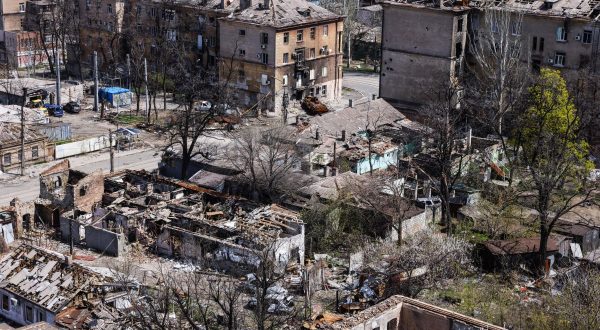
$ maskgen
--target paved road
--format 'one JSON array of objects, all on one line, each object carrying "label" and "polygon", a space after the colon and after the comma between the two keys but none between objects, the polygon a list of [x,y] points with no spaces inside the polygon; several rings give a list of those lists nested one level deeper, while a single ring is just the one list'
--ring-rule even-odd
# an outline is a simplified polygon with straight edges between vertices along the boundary
[{"label": "paved road", "polygon": [[371,98],[371,94],[378,95],[379,91],[379,75],[377,74],[356,73],[352,72],[345,72],[343,78],[343,87],[351,88],[358,91],[365,97]]},{"label": "paved road", "polygon": [[[39,179],[37,175],[36,177],[18,178],[14,182],[6,183],[0,183],[0,205],[7,205],[13,198],[17,197],[24,201],[31,201],[38,197],[39,193]],[[154,150],[134,150],[129,152],[115,153],[115,169],[118,170],[126,168],[136,170],[152,170],[157,168],[161,156]],[[86,172],[90,172],[99,169],[109,172],[109,154],[106,152],[69,158],[72,168]]]}]

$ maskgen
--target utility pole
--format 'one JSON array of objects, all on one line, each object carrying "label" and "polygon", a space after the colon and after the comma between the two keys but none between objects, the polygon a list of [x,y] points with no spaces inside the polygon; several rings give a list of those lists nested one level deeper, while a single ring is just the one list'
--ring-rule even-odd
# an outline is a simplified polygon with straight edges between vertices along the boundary
[{"label": "utility pole", "polygon": [[127,87],[130,91],[131,89],[131,67],[130,58],[130,54],[126,54],[127,72]]},{"label": "utility pole", "polygon": [[58,48],[55,48],[55,57],[56,77],[56,103],[59,107],[61,104],[61,84],[60,79],[61,81],[60,74],[60,63],[58,51]]},{"label": "utility pole", "polygon": [[144,69],[145,89],[145,94],[146,98],[145,99],[145,103],[146,111],[147,121],[150,122],[149,100],[148,86],[147,67],[147,61],[145,57],[144,60]]},{"label": "utility pole", "polygon": [[112,143],[113,142],[112,135],[112,130],[109,129],[109,137],[110,163],[110,173],[113,173],[114,171],[114,153]]},{"label": "utility pole", "polygon": [[25,146],[25,127],[24,123],[25,121],[24,110],[24,106],[26,102],[27,96],[27,88],[23,88],[23,98],[21,106],[21,110],[20,121],[21,125],[20,140],[21,144],[20,151],[21,156],[20,165],[20,175],[24,177],[24,170],[25,156],[24,152]]},{"label": "utility pole", "polygon": [[93,59],[94,73],[93,71],[94,79],[94,105],[93,109],[94,111],[98,111],[98,103],[99,99],[98,94],[98,72],[97,57],[97,53],[98,52],[94,51],[93,55]]}]

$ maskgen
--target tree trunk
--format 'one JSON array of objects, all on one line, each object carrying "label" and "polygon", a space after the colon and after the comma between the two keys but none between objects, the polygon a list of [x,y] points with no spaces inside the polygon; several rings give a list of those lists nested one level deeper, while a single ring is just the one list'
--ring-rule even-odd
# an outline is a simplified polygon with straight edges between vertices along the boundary
[{"label": "tree trunk", "polygon": [[184,146],[184,150],[182,153],[181,164],[180,179],[183,180],[187,179],[187,174],[190,161],[190,155],[185,150],[188,148]]},{"label": "tree trunk", "polygon": [[140,101],[141,97],[139,91],[140,93],[139,89],[135,94],[136,94],[136,115],[139,115],[140,107]]},{"label": "tree trunk", "polygon": [[540,237],[539,260],[539,268],[538,270],[540,275],[545,275],[545,266],[546,262],[547,246],[550,232],[546,225],[547,219],[543,219],[546,217],[542,217],[540,223]]},{"label": "tree trunk", "polygon": [[448,237],[452,235],[450,211],[449,202],[450,194],[447,179],[446,177],[442,177],[440,181],[440,190],[442,206],[442,222],[446,227]]},{"label": "tree trunk", "polygon": [[403,230],[402,225],[402,221],[398,216],[398,219],[396,219],[395,223],[397,223],[397,225],[396,229],[398,238],[397,241],[397,246],[401,246],[402,244],[402,240]]}]

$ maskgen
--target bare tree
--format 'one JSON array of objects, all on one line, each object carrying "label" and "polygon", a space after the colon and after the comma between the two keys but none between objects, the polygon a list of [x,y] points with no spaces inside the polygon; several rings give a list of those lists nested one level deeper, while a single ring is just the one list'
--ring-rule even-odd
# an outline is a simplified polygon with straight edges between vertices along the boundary
[{"label": "bare tree", "polygon": [[405,240],[404,244],[400,246],[389,242],[383,243],[376,243],[368,246],[365,252],[367,267],[380,273],[389,279],[394,278],[401,281],[399,286],[389,287],[387,294],[391,295],[399,293],[405,294],[411,297],[416,297],[422,290],[437,287],[444,280],[453,278],[471,267],[470,251],[472,247],[469,243],[456,237],[449,237],[429,230],[425,230]]},{"label": "bare tree", "polygon": [[297,309],[287,305],[280,300],[277,303],[272,297],[277,296],[276,292],[283,279],[286,265],[280,263],[277,259],[278,250],[283,246],[277,240],[263,244],[264,248],[256,251],[254,255],[258,263],[255,269],[254,276],[254,281],[252,281],[252,286],[254,293],[253,297],[255,302],[252,315],[256,329],[260,330],[273,329],[280,329],[285,325],[292,326],[297,313]]},{"label": "bare tree", "polygon": [[452,233],[452,227],[450,209],[451,188],[463,174],[465,164],[461,140],[465,136],[466,124],[465,120],[466,112],[462,99],[462,90],[456,87],[457,83],[451,83],[440,88],[432,94],[432,102],[423,107],[423,112],[426,129],[422,132],[426,140],[426,149],[430,152],[420,162],[416,161],[412,164],[418,171],[419,176],[428,178],[441,200],[441,219],[449,235]]},{"label": "bare tree", "polygon": [[415,207],[409,199],[404,197],[404,182],[405,176],[400,174],[397,170],[391,173],[380,173],[371,177],[370,180],[356,182],[348,187],[357,204],[372,210],[387,220],[387,225],[396,233],[397,239],[397,245],[402,245],[403,239],[403,222],[410,213]]},{"label": "bare tree", "polygon": [[251,193],[255,194],[261,191],[266,192],[270,199],[275,199],[275,193],[285,191],[284,183],[298,161],[298,157],[294,145],[289,142],[286,127],[277,127],[267,130],[261,130],[258,128],[251,128],[235,134],[233,146],[229,152],[229,158],[234,167],[241,172],[241,174],[250,185]]},{"label": "bare tree", "polygon": [[[504,136],[507,132],[504,128],[506,115],[515,109],[522,99],[529,81],[528,66],[521,59],[528,48],[523,43],[521,32],[523,17],[522,13],[518,13],[490,5],[489,7],[485,7],[472,19],[473,31],[471,38],[470,54],[473,58],[474,63],[471,67],[471,72],[474,79],[466,81],[467,89],[467,99],[478,106],[474,107],[477,112],[474,116],[481,124],[501,139],[503,149],[505,154],[509,155],[512,150],[510,145]],[[509,184],[512,184],[512,171],[509,171]],[[507,161],[512,165],[513,157],[507,157]]]}]

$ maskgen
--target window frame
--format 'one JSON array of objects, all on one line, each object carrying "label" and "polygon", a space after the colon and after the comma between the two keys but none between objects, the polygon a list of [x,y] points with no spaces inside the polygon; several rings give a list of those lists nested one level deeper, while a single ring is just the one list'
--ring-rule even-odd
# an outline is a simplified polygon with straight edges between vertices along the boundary
[{"label": "window frame", "polygon": [[301,42],[305,41],[303,39],[303,29],[299,29],[301,30],[297,30],[296,37],[296,42]]},{"label": "window frame", "polygon": [[[566,54],[563,52],[555,52],[553,65],[559,67],[564,67],[566,62]],[[558,59],[561,59],[560,64]]]},{"label": "window frame", "polygon": [[556,28],[556,30],[555,36],[557,42],[566,42],[567,40],[567,31],[565,27],[563,26]]},{"label": "window frame", "polygon": [[[589,30],[584,30],[582,36],[582,43],[585,44],[592,44],[593,40],[593,31]],[[590,41],[586,42],[587,39],[586,36],[589,37],[589,40]]]}]

